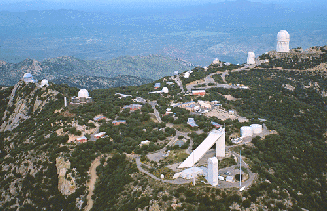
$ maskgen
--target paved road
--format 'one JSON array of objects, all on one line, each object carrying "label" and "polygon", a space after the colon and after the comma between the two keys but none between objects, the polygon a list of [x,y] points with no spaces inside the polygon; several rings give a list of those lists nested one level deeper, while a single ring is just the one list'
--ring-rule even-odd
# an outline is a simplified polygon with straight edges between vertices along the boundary
[{"label": "paved road", "polygon": [[96,132],[90,135],[91,136],[90,141],[96,141],[97,139],[93,136],[98,133],[99,133],[99,129],[100,125],[97,123],[95,123],[96,127]]},{"label": "paved road", "polygon": [[143,173],[146,174],[152,178],[158,181],[161,181],[165,183],[176,184],[186,184],[191,182],[191,180],[188,180],[180,178],[173,180],[164,180],[159,178],[148,172],[141,167],[142,164],[139,157],[138,156],[136,157],[135,158],[138,170]]},{"label": "paved road", "polygon": [[157,102],[155,101],[149,101],[148,103],[151,105],[154,110],[154,112],[155,116],[159,123],[163,122],[162,121],[160,115],[160,114],[156,108]]},{"label": "paved road", "polygon": [[[242,89],[242,88],[238,86],[232,85],[227,84],[227,81],[225,80],[225,76],[228,75],[228,70],[227,70],[223,72],[221,76],[225,84],[222,84],[216,83],[212,77],[214,75],[219,74],[217,73],[212,73],[205,77],[204,81],[199,82],[195,84],[188,84],[186,87],[189,92],[193,89],[195,88],[200,89],[204,89],[217,88],[234,89]],[[240,71],[246,69],[246,67],[242,67],[231,71],[234,72]],[[196,87],[196,86],[204,84],[207,86],[201,87]],[[209,83],[213,83],[215,85],[211,86],[208,86]]]},{"label": "paved road", "polygon": [[175,81],[182,91],[182,93],[185,93],[185,90],[184,89],[181,81],[179,75],[174,76],[176,77],[172,76],[171,78],[173,78],[171,79]]}]

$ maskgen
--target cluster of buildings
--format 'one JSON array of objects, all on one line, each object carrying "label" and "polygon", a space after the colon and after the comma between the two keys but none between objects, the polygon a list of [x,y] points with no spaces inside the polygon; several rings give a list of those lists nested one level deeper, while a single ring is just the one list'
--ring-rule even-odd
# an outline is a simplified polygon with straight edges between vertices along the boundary
[{"label": "cluster of buildings", "polygon": [[[31,73],[25,73],[23,77],[23,81],[26,83],[36,83],[39,82],[35,79],[33,77]],[[48,84],[48,80],[47,79],[43,79],[40,84],[39,86],[42,87],[50,85]]]},{"label": "cluster of buildings", "polygon": [[[169,89],[167,87],[163,87],[162,90],[150,92],[148,93],[163,93],[168,94],[169,93]],[[155,83],[154,88],[156,90],[160,88],[161,87],[161,83]]]},{"label": "cluster of buildings", "polygon": [[141,104],[129,104],[131,105],[127,105],[122,108],[125,109],[130,109],[132,111],[139,110],[143,107],[142,106]]},{"label": "cluster of buildings", "polygon": [[122,124],[126,124],[126,120],[115,120],[111,123],[116,126]]},{"label": "cluster of buildings", "polygon": [[221,104],[219,104],[219,101],[212,101],[210,102],[206,101],[198,100],[198,102],[192,101],[180,104],[175,104],[171,106],[176,107],[183,108],[185,109],[192,112],[205,112],[213,109],[214,106],[221,106]]},{"label": "cluster of buildings", "polygon": [[[76,138],[75,141],[76,144],[86,143],[88,141],[87,137],[83,136]],[[106,134],[106,132],[100,132],[98,133],[93,135],[96,140],[98,139],[107,137]]]}]

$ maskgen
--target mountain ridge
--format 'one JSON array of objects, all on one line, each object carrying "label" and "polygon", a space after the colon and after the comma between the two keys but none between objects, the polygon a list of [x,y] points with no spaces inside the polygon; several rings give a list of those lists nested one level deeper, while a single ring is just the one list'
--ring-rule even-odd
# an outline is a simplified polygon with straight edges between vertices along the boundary
[{"label": "mountain ridge", "polygon": [[[7,86],[11,86],[17,83],[26,72],[30,72],[36,79],[58,80],[71,77],[100,77],[103,81],[106,77],[108,81],[118,80],[120,75],[124,75],[126,80],[126,75],[130,75],[132,80],[139,80],[139,82],[134,85],[141,85],[140,81],[145,81],[142,83],[150,82],[150,80],[158,79],[168,75],[172,75],[174,71],[183,72],[189,70],[193,65],[185,61],[178,59],[173,59],[157,55],[150,55],[146,56],[131,56],[119,57],[108,61],[90,60],[85,60],[70,56],[63,56],[54,58],[46,59],[41,62],[34,59],[28,58],[18,63],[9,63],[4,61],[0,62],[0,84]],[[109,88],[107,85],[101,88]]]}]

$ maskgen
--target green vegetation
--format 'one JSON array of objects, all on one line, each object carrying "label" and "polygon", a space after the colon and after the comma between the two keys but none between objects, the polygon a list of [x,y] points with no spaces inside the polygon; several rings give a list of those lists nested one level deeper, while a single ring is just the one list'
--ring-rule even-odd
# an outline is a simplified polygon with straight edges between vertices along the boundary
[{"label": "green vegetation", "polygon": [[[324,94],[327,89],[326,74],[321,72],[284,71],[260,69],[237,72],[231,72],[226,78],[228,83],[243,84],[251,88],[247,90],[212,88],[207,90],[206,96],[200,98],[181,94],[176,84],[166,85],[167,78],[158,80],[162,86],[168,86],[171,93],[149,95],[149,91],[153,91],[154,82],[136,87],[122,87],[94,90],[90,92],[94,102],[89,104],[73,105],[63,108],[63,96],[69,98],[77,95],[78,89],[63,85],[50,84],[49,87],[41,89],[32,84],[21,83],[12,99],[13,105],[8,105],[13,86],[0,91],[0,110],[5,121],[10,119],[18,105],[25,104],[21,109],[28,117],[19,120],[19,126],[0,133],[0,148],[2,152],[0,159],[2,166],[0,173],[0,189],[7,198],[1,197],[1,206],[8,210],[15,210],[19,207],[26,210],[77,210],[76,199],[83,201],[85,207],[87,191],[85,187],[91,162],[98,156],[103,155],[110,157],[101,159],[101,164],[97,169],[98,178],[94,194],[94,210],[123,210],[148,209],[156,203],[165,210],[172,210],[171,203],[179,204],[176,209],[188,210],[230,210],[235,204],[244,210],[253,203],[258,209],[279,210],[299,210],[303,208],[311,210],[326,210],[327,187],[326,180],[327,146],[326,142],[327,114],[326,106],[327,100]],[[189,139],[182,147],[176,146],[166,147],[171,150],[168,157],[158,163],[147,159],[146,154],[164,148],[177,131],[186,132],[193,142],[193,150],[205,139],[212,128],[211,121],[226,125],[226,137],[238,131],[240,127],[246,124],[259,123],[258,118],[264,118],[268,128],[276,130],[277,134],[267,136],[263,139],[254,137],[251,144],[238,147],[252,171],[258,173],[258,179],[249,189],[241,193],[232,189],[224,191],[201,184],[197,186],[163,184],[148,177],[138,171],[133,160],[129,159],[133,154],[138,154],[143,162],[142,166],[158,177],[163,173],[169,180],[174,173],[166,165],[181,161],[187,157],[185,150],[190,144]],[[150,116],[154,111],[150,104],[145,103],[140,110],[121,109],[126,105],[134,103],[135,97],[143,97],[146,101],[156,102],[156,108],[162,116],[172,102],[179,103],[199,99],[209,101],[218,100],[225,109],[233,109],[250,121],[246,123],[240,123],[236,120],[220,120],[215,117],[207,117],[203,115],[193,115],[187,110],[176,107],[172,108],[173,115],[162,117],[163,123],[155,123]],[[69,160],[72,168],[76,169],[76,192],[66,197],[59,192],[56,160],[59,156]],[[82,144],[66,143],[72,135],[84,135],[89,137],[90,132],[75,126],[72,122],[77,122],[87,130],[97,128],[109,136]],[[207,73],[200,68],[194,69],[195,77],[200,78],[217,71],[235,67],[231,66],[217,67],[209,65]],[[235,165],[234,158],[226,158],[219,162],[220,168]],[[186,123],[188,118],[194,118],[199,127],[191,128]],[[98,115],[103,115],[108,119],[94,122],[93,118]],[[231,95],[239,100],[228,101],[221,95]],[[126,120],[126,124],[112,125],[113,120]],[[42,100],[42,107],[33,109],[38,100]],[[151,144],[140,146],[141,141],[149,140]],[[122,93],[134,97],[121,97],[115,93]],[[177,140],[185,140],[186,135],[178,135]]]}]

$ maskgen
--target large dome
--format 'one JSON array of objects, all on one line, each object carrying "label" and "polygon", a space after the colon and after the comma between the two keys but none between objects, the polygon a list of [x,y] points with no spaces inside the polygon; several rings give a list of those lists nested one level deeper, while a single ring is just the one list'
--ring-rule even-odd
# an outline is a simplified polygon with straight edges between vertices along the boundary
[{"label": "large dome", "polygon": [[78,97],[87,97],[85,98],[89,97],[89,94],[87,90],[85,89],[81,89],[78,93]]},{"label": "large dome", "polygon": [[289,33],[285,30],[282,30],[278,32],[277,36],[277,40],[280,41],[290,41],[290,37]]},{"label": "large dome", "polygon": [[24,78],[32,78],[32,74],[30,73],[25,73],[23,77]]}]

